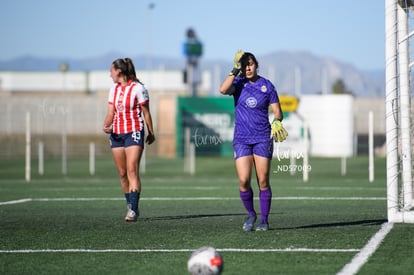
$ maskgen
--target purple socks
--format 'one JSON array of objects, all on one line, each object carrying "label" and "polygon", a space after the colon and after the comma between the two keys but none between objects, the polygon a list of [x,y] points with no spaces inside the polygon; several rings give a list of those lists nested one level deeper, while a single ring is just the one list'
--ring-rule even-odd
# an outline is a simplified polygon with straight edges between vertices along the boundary
[{"label": "purple socks", "polygon": [[266,223],[268,223],[268,217],[270,212],[272,196],[272,192],[270,188],[270,187],[266,190],[260,190],[259,198],[260,198],[261,217],[260,221]]},{"label": "purple socks", "polygon": [[[260,221],[266,223],[268,223],[268,217],[270,212],[272,196],[272,192],[270,188],[270,187],[266,190],[260,190],[259,196],[260,202],[261,217]],[[254,190],[250,189],[248,191],[244,192],[240,191],[240,197],[246,210],[248,215],[251,216],[256,216],[256,213],[254,209],[254,200],[253,202],[254,196],[253,191]]]},{"label": "purple socks", "polygon": [[256,213],[254,209],[253,194],[252,188],[245,192],[240,191],[240,197],[247,212],[249,216],[256,216]]}]

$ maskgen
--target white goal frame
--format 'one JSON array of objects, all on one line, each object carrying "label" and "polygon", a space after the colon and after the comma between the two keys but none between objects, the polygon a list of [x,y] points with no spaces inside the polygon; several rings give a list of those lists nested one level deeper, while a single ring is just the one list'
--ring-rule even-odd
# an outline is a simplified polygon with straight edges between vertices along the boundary
[{"label": "white goal frame", "polygon": [[414,223],[413,194],[413,187],[412,172],[413,168],[412,159],[412,138],[410,132],[412,127],[411,116],[411,99],[410,70],[414,63],[410,63],[410,51],[409,46],[410,38],[414,36],[414,32],[409,32],[409,19],[410,7],[413,1],[407,0],[385,0],[385,25],[386,91],[385,103],[386,113],[386,142],[387,158],[386,162],[387,176],[386,180],[387,184],[387,214],[389,222],[408,223]]}]

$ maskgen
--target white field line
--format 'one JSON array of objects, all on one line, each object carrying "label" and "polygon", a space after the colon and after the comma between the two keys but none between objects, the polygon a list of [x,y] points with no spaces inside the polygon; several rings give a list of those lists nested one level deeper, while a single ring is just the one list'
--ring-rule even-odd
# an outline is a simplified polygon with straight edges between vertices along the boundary
[{"label": "white field line", "polygon": [[[13,254],[36,253],[172,253],[185,252],[191,253],[196,249],[22,249],[20,250],[0,250],[0,254]],[[347,253],[352,252],[350,253],[361,251],[358,249],[323,249],[301,248],[281,248],[259,249],[228,248],[217,248],[218,251],[223,252],[239,252],[254,253],[277,252],[309,252],[313,253],[317,252],[330,253],[340,253],[342,252]]]},{"label": "white field line", "polygon": [[[16,200],[0,202],[0,206],[5,205],[17,204],[29,202],[44,202],[67,201],[114,201],[125,200],[122,198],[110,198],[106,197],[98,198],[90,197],[92,198],[27,198]],[[341,200],[362,201],[383,200],[387,199],[384,197],[308,197],[304,196],[296,197],[290,196],[288,197],[273,197],[272,201],[273,200]],[[230,200],[239,200],[239,197],[146,197],[139,199],[145,201],[185,201],[202,200],[207,201]],[[255,198],[256,200],[259,198]]]},{"label": "white field line", "polygon": [[393,223],[384,223],[381,228],[368,242],[354,257],[351,261],[342,268],[336,275],[347,275],[356,274],[364,264],[368,261],[370,257],[377,249],[386,236],[390,232],[394,225]]},{"label": "white field line", "polygon": [[302,190],[331,190],[336,191],[343,190],[347,190],[356,191],[354,190],[365,191],[363,190],[371,191],[376,190],[374,191],[382,190],[386,190],[386,187],[359,187],[351,186],[347,187],[341,186],[342,187],[336,186],[311,186],[307,187],[295,187],[291,189]]},{"label": "white field line", "polygon": [[[93,183],[112,182],[119,185],[119,179],[116,177],[113,178],[74,178],[52,179],[48,179],[44,178],[38,179],[32,179],[30,182],[34,184],[39,183],[51,183],[62,182],[85,183]],[[150,183],[159,183],[170,182],[185,183],[189,182],[194,183],[194,179],[190,177],[186,176],[158,177],[152,177],[145,178],[145,182]],[[237,183],[238,181],[236,177],[231,176],[225,177],[226,176],[221,176],[214,179],[214,183]],[[0,179],[0,183],[17,183],[28,184],[24,179]],[[212,183],[212,177],[197,176],[196,182],[205,183]],[[347,179],[343,179],[348,182],[360,181],[360,178],[347,177]],[[303,183],[303,181],[300,177],[296,179],[292,179],[291,182]],[[363,187],[356,187],[359,188],[365,188]],[[372,188],[371,186],[366,189]]]},{"label": "white field line", "polygon": [[[65,179],[32,179],[30,182],[34,184],[39,183],[56,183],[57,181],[62,182],[85,183],[93,183],[112,182],[118,184],[115,186],[119,186],[119,178],[95,178],[91,179],[85,178],[67,178]],[[175,182],[180,183],[191,182],[195,181],[190,177],[152,177],[150,178],[146,178],[145,181],[147,183],[160,183],[168,181],[170,183]],[[222,177],[218,178],[215,178],[213,182],[218,183],[225,182],[223,183],[232,182],[237,182],[234,177]],[[0,179],[0,183],[26,183],[24,179]],[[211,183],[212,180],[211,177],[197,177],[197,182],[202,182]],[[302,180],[298,180],[299,183]]]},{"label": "white field line", "polygon": [[0,206],[5,205],[17,204],[22,203],[29,202],[33,200],[29,198],[25,198],[25,199],[14,200],[10,201],[0,202]]}]

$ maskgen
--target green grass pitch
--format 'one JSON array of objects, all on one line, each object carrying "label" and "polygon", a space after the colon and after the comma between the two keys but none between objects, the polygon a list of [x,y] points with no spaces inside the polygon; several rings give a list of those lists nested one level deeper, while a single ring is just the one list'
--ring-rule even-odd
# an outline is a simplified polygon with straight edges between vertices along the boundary
[{"label": "green grass pitch", "polygon": [[[185,173],[183,159],[147,159],[146,173],[141,176],[143,186],[140,204],[141,215],[137,223],[127,223],[123,220],[126,209],[113,161],[110,157],[96,160],[96,175],[89,176],[88,159],[69,159],[68,164],[68,174],[62,177],[59,158],[46,160],[44,176],[37,175],[37,161],[32,161],[32,182],[24,182],[24,159],[0,159],[0,274],[187,274],[186,264],[192,250],[205,245],[213,246],[220,251],[224,259],[224,274],[336,274],[356,256],[387,221],[385,166],[385,159],[375,159],[375,182],[368,182],[368,159],[363,157],[348,158],[346,174],[341,176],[341,159],[310,158],[311,169],[308,182],[303,182],[301,173],[273,172],[278,165],[289,165],[286,161],[272,160],[271,184],[273,192],[272,210],[269,220],[271,229],[267,232],[243,232],[241,228],[245,215],[238,193],[238,184],[232,158],[197,157],[196,174],[192,176]],[[357,274],[413,274],[414,258],[414,224],[396,224],[363,266]],[[253,174],[256,209],[259,213],[258,191]]]}]

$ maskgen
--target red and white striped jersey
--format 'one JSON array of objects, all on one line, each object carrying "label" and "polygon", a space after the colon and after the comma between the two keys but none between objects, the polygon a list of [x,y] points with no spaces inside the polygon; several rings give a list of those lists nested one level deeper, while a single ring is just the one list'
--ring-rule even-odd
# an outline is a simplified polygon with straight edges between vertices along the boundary
[{"label": "red and white striped jersey", "polygon": [[142,112],[141,105],[149,102],[149,97],[147,89],[141,83],[134,81],[129,81],[126,87],[122,87],[119,83],[114,85],[110,90],[108,99],[108,103],[113,105],[115,112],[113,122],[113,132],[116,134],[123,134],[140,131],[144,128],[144,123],[141,112]]}]

